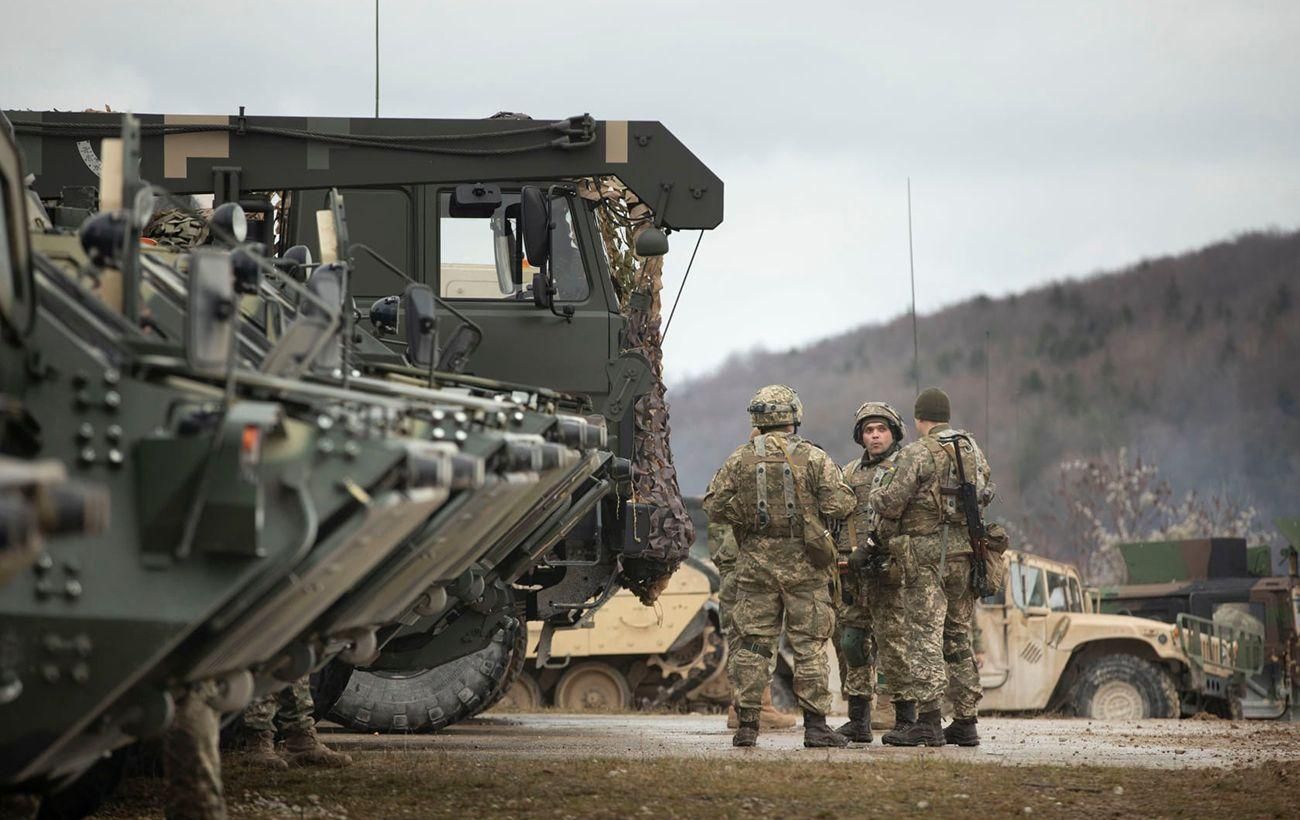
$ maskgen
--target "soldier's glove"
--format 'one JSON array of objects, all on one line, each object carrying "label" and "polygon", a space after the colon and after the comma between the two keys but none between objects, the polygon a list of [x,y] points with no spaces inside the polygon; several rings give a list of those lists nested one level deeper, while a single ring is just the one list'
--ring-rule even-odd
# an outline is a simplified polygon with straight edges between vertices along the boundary
[{"label": "soldier's glove", "polygon": [[850,571],[859,575],[863,575],[867,573],[873,559],[871,552],[867,549],[866,545],[859,545],[854,550],[848,559],[848,563]]}]

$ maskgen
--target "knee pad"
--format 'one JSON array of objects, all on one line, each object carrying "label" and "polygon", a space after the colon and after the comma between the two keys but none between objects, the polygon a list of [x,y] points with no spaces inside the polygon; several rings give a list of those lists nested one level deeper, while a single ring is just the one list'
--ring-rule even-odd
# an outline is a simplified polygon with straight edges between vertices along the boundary
[{"label": "knee pad", "polygon": [[853,667],[860,667],[869,665],[869,660],[866,650],[865,644],[867,636],[864,629],[856,627],[845,627],[842,631],[839,648],[848,666]]}]

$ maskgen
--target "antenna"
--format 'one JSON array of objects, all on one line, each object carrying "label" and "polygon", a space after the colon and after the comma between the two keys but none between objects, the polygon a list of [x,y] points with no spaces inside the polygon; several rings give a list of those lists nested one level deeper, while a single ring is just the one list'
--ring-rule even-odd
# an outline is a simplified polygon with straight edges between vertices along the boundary
[{"label": "antenna", "polygon": [[990,447],[990,371],[989,352],[990,330],[986,328],[984,348],[985,370],[985,408],[984,417],[985,422],[984,439],[986,448]]},{"label": "antenna", "polygon": [[907,182],[908,229],[909,255],[909,264],[911,283],[911,306],[914,349],[914,356],[913,369],[916,395],[920,394],[919,348],[917,322],[915,278],[913,250],[912,215],[910,176]]},{"label": "antenna", "polygon": [[379,119],[379,83],[380,82],[379,69],[379,0],[375,0],[375,114],[375,118]]}]

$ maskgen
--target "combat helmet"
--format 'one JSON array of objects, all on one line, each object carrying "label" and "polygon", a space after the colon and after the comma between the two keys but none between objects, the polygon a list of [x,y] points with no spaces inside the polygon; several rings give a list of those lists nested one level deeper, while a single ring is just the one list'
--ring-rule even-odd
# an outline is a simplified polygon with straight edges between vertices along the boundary
[{"label": "combat helmet", "polygon": [[855,415],[855,421],[853,429],[853,439],[855,444],[861,445],[861,433],[863,427],[869,419],[878,418],[885,420],[893,435],[895,443],[901,442],[904,437],[904,425],[902,416],[889,404],[882,402],[868,401],[860,406]]},{"label": "combat helmet", "polygon": [[762,429],[793,424],[797,427],[803,420],[803,406],[795,390],[787,386],[777,384],[764,387],[757,391],[751,399],[748,408],[752,426]]}]

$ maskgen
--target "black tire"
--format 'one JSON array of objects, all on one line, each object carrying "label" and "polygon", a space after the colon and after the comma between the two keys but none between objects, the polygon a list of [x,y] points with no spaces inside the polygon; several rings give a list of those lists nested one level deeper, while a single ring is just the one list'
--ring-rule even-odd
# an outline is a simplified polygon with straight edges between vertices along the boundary
[{"label": "black tire", "polygon": [[313,701],[314,718],[318,721],[327,719],[333,707],[345,690],[355,668],[338,660],[332,660],[319,671],[310,675],[310,684]]},{"label": "black tire", "polygon": [[499,631],[488,646],[469,655],[434,668],[403,673],[353,671],[342,693],[328,713],[328,718],[354,731],[403,733],[436,731],[478,713],[497,692],[512,658],[515,638],[504,629]]},{"label": "black tire", "polygon": [[1181,710],[1180,698],[1171,677],[1166,670],[1147,660],[1129,654],[1114,654],[1100,657],[1087,662],[1074,682],[1069,700],[1075,715],[1100,720],[1130,720],[1160,718],[1178,718]]},{"label": "black tire", "polygon": [[506,627],[507,639],[511,646],[511,654],[503,676],[494,691],[474,714],[480,714],[500,702],[512,685],[518,680],[524,669],[527,658],[528,634],[526,624],[523,620],[516,618],[510,627]]}]

